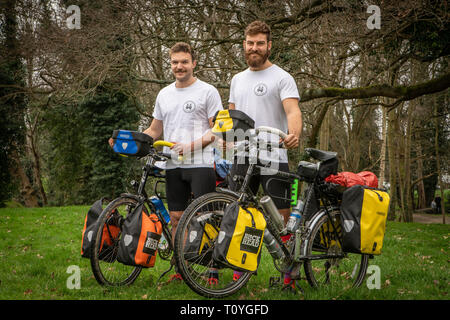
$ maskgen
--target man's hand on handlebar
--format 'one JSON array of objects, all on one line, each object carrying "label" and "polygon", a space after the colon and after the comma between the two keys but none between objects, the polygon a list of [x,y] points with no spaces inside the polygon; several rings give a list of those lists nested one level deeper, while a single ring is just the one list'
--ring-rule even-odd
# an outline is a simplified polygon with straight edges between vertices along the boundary
[{"label": "man's hand on handlebar", "polygon": [[174,143],[174,144],[170,149],[176,153],[181,156],[185,154],[187,154],[191,152],[191,146],[190,142],[189,144],[178,143]]},{"label": "man's hand on handlebar", "polygon": [[293,134],[288,134],[283,141],[284,145],[287,149],[291,149],[295,148],[299,146],[299,140],[297,136]]}]

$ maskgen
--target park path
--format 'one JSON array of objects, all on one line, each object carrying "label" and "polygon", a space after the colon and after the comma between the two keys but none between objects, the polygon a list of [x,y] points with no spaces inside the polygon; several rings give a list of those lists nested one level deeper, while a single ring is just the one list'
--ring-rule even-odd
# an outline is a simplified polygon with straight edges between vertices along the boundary
[{"label": "park path", "polygon": [[[420,223],[429,224],[433,224],[437,223],[442,224],[442,215],[425,214],[421,213],[416,213],[414,214],[413,215],[413,222]],[[450,215],[446,215],[446,224],[450,224]]]}]

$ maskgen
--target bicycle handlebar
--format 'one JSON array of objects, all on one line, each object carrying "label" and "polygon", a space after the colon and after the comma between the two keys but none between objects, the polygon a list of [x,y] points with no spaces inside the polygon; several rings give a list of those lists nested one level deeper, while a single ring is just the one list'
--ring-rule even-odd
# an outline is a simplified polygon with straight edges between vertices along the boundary
[{"label": "bicycle handlebar", "polygon": [[153,147],[158,148],[156,147],[164,146],[171,147],[175,144],[174,143],[162,140],[158,140],[153,143]]},{"label": "bicycle handlebar", "polygon": [[[159,147],[163,147],[165,146],[170,148],[171,147],[175,144],[174,143],[167,141],[162,140],[158,140],[153,143],[153,147],[155,148]],[[157,154],[168,159],[171,159],[175,156],[169,153],[159,152]],[[183,160],[183,156],[182,155],[178,155],[178,160],[181,161]]]},{"label": "bicycle handlebar", "polygon": [[255,129],[256,131],[256,133],[262,132],[266,132],[278,135],[280,138],[285,139],[287,136],[287,134],[280,130],[276,128],[265,126],[260,126]]}]

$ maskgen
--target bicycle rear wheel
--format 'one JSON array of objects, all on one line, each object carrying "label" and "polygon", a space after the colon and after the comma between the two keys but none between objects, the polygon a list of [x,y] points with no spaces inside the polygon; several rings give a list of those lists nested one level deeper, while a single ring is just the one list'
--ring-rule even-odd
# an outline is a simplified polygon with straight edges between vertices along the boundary
[{"label": "bicycle rear wheel", "polygon": [[129,285],[133,283],[139,275],[142,269],[141,267],[131,266],[125,265],[117,261],[117,257],[119,241],[122,233],[121,229],[122,223],[126,216],[132,213],[138,202],[135,198],[126,196],[121,196],[110,203],[103,211],[99,218],[97,231],[91,258],[91,265],[95,278],[99,284],[110,286],[120,286]]},{"label": "bicycle rear wheel", "polygon": [[[369,256],[365,254],[358,254],[343,252],[339,242],[337,240],[336,235],[333,231],[333,226],[334,225],[340,238],[342,238],[342,230],[340,221],[340,210],[335,210],[329,213],[334,224],[332,225],[326,213],[311,227],[311,231],[307,241],[302,242],[303,250],[307,258],[305,261],[304,266],[306,277],[310,285],[315,288],[322,287],[326,287],[339,292],[354,287],[359,287],[363,281],[368,265],[368,260]],[[325,258],[324,255],[331,255],[332,257]]]},{"label": "bicycle rear wheel", "polygon": [[178,271],[182,276],[184,281],[194,292],[205,297],[212,298],[222,298],[233,294],[242,288],[250,278],[252,274],[251,272],[242,273],[238,279],[234,278],[234,273],[232,269],[219,266],[213,261],[212,256],[221,221],[225,207],[238,199],[235,196],[224,193],[213,192],[202,196],[193,201],[185,211],[178,225],[175,237],[175,254]]}]

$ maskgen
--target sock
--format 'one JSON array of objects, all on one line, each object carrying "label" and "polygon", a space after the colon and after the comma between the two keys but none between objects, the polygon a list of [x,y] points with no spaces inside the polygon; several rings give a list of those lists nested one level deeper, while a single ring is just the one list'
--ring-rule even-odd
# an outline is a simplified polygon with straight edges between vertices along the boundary
[{"label": "sock", "polygon": [[284,243],[285,243],[291,238],[292,234],[286,234],[288,235],[281,236],[281,238],[283,242]]},{"label": "sock", "polygon": [[292,280],[290,274],[291,273],[285,273],[284,278],[284,283],[285,285],[289,284]]},{"label": "sock", "polygon": [[233,280],[236,281],[240,278],[243,273],[244,272],[236,271],[234,269],[233,274]]},{"label": "sock", "polygon": [[292,283],[291,285],[294,289],[295,287],[295,281],[293,281],[291,277],[291,273],[292,269],[290,269],[288,273],[285,273],[284,278],[284,285],[287,285],[291,283],[292,280]]}]

